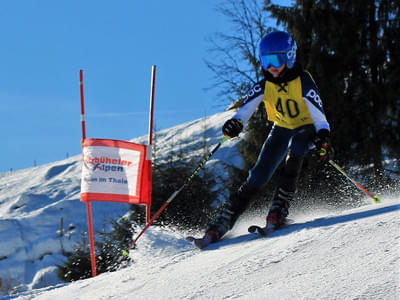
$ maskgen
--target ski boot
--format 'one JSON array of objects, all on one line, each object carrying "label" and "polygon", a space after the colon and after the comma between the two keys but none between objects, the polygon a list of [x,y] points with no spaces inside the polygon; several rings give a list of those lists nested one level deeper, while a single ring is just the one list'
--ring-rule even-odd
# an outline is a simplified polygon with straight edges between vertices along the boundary
[{"label": "ski boot", "polygon": [[204,236],[200,239],[190,238],[190,241],[194,243],[194,245],[201,249],[205,248],[210,244],[216,242],[222,238],[233,226],[240,215],[244,212],[248,205],[250,199],[252,195],[256,192],[256,187],[251,186],[246,182],[241,185],[239,189],[228,198],[219,210],[217,218],[209,224],[207,228]]},{"label": "ski boot", "polygon": [[205,233],[205,235],[201,238],[197,238],[190,236],[186,237],[186,240],[190,242],[198,248],[201,249],[203,249],[213,242],[218,240],[218,238],[216,234],[212,231],[210,230]]},{"label": "ski boot", "polygon": [[286,224],[286,218],[289,213],[290,201],[292,201],[294,196],[294,192],[290,192],[286,191],[282,188],[277,188],[272,203],[270,210],[266,219],[267,227],[278,229]]},{"label": "ski boot", "polygon": [[229,230],[231,229],[237,217],[232,209],[232,204],[228,199],[222,206],[219,211],[218,216],[213,222],[209,224],[203,237],[201,238],[195,238],[190,236],[185,239],[194,244],[197,248],[202,249],[208,246],[208,245],[217,241]]}]

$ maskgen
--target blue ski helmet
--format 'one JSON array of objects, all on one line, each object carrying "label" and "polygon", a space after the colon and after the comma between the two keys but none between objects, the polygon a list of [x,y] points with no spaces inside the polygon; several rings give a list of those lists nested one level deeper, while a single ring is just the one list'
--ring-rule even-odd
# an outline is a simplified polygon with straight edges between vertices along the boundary
[{"label": "blue ski helmet", "polygon": [[297,46],[295,41],[287,32],[283,31],[274,31],[264,36],[261,40],[259,46],[259,56],[262,67],[266,70],[271,66],[278,68],[286,63],[289,68],[292,68],[295,62],[296,58],[296,52]]}]

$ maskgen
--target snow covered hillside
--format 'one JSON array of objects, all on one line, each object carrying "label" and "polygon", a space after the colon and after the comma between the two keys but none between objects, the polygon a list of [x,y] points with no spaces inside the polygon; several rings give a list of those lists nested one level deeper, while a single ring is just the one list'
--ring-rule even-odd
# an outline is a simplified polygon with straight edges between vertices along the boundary
[{"label": "snow covered hillside", "polygon": [[[81,154],[68,159],[32,168],[12,172],[0,173],[0,295],[12,291],[21,291],[55,284],[60,282],[56,276],[56,266],[64,261],[63,251],[71,251],[73,246],[81,240],[81,234],[87,231],[87,225],[86,206],[79,201],[81,168]],[[203,156],[202,150],[205,133],[207,145],[213,147],[222,138],[221,131],[222,124],[234,112],[228,111],[180,125],[156,133],[155,143],[160,154],[166,155],[170,151],[184,150],[189,156]],[[92,206],[94,221],[94,230],[100,231],[109,218],[115,218],[123,215],[130,209],[128,204],[114,203],[94,202]],[[211,167],[223,174],[223,162],[241,164],[240,158],[231,160],[232,157],[238,157],[234,141],[227,141],[208,163],[207,167]],[[147,136],[132,140],[137,143],[147,144]]]},{"label": "snow covered hillside", "polygon": [[[135,262],[129,267],[113,273],[102,274],[94,278],[69,284],[61,283],[56,276],[56,266],[64,261],[63,251],[69,251],[81,240],[82,234],[87,231],[86,208],[79,200],[80,187],[81,155],[34,168],[0,174],[0,295],[1,299],[213,299],[396,299],[400,297],[399,285],[399,227],[400,195],[381,195],[383,202],[379,204],[369,205],[369,200],[365,200],[365,206],[350,211],[321,211],[295,212],[291,215],[296,223],[265,238],[256,239],[247,233],[247,227],[254,223],[263,224],[263,216],[243,216],[224,241],[211,246],[205,251],[196,250],[184,238],[187,233],[176,231],[172,228],[150,228],[139,240],[136,249],[129,252]],[[165,156],[170,151],[185,151],[188,156],[203,157],[204,137],[210,149],[220,141],[222,125],[234,112],[228,111],[157,132],[155,140],[157,151]],[[236,148],[237,139],[226,141],[205,166],[220,176],[226,174],[223,167],[233,164],[239,168],[242,163]],[[123,216],[130,208],[126,204],[94,202],[92,206],[95,230],[101,230],[108,218]],[[132,140],[137,143],[145,144],[148,140],[146,136]]]},{"label": "snow covered hillside", "polygon": [[184,233],[152,228],[138,243],[138,249],[130,252],[136,263],[130,267],[113,273],[102,274],[95,278],[62,285],[29,291],[13,296],[7,296],[3,299],[71,300],[104,299],[394,299],[400,299],[399,280],[399,217],[400,205],[398,197],[394,199],[384,199],[383,203],[367,205],[360,208],[342,212],[335,212],[321,216],[313,215],[295,216],[296,223],[265,238],[258,238],[246,233],[247,226],[262,219],[241,219],[227,238],[203,251],[196,249],[182,238]]}]

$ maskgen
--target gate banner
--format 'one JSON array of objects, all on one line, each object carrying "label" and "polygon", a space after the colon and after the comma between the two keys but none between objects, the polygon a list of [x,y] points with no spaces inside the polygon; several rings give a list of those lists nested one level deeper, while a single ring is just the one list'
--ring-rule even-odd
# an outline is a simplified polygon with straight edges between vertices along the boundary
[{"label": "gate banner", "polygon": [[84,139],[82,145],[82,154],[83,156],[80,199],[84,202],[89,201],[101,201],[124,202],[135,204],[140,204],[151,205],[151,180],[148,175],[151,170],[146,170],[152,166],[146,162],[146,156],[147,146],[119,140],[99,139]]}]

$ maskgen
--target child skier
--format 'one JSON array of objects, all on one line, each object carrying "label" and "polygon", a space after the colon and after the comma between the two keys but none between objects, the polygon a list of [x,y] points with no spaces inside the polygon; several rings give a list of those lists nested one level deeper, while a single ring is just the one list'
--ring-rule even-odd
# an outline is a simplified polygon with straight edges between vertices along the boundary
[{"label": "child skier", "polygon": [[274,124],[259,154],[257,162],[250,171],[246,180],[235,193],[231,194],[222,206],[216,219],[208,225],[204,237],[197,240],[196,244],[199,248],[203,248],[209,244],[219,240],[227,231],[231,229],[239,216],[245,211],[250,199],[262,186],[268,182],[283,159],[285,159],[279,174],[278,182],[266,220],[268,226],[278,228],[284,225],[289,212],[290,203],[294,196],[297,181],[302,165],[304,156],[315,145],[320,152],[320,160],[332,159],[333,153],[329,138],[330,128],[323,111],[322,103],[317,87],[310,74],[306,71],[296,62],[296,41],[285,31],[275,31],[264,36],[261,40],[259,46],[259,57],[263,70],[264,78],[253,86],[246,98],[243,105],[231,119],[226,121],[222,129],[223,134],[230,138],[237,137],[262,100],[264,102],[268,119]]}]

